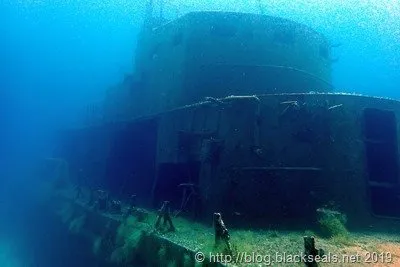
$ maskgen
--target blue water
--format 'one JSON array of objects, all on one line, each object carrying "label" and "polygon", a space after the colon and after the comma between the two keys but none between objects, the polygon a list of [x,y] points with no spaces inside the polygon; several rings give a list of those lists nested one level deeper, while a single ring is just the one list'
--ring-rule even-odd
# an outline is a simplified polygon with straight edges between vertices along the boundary
[{"label": "blue water", "polygon": [[[34,206],[25,199],[24,186],[34,186],[34,181],[24,179],[32,158],[48,155],[52,148],[53,131],[60,127],[73,124],[82,119],[87,104],[102,101],[108,88],[123,78],[124,74],[131,71],[137,34],[140,28],[145,5],[142,1],[122,0],[65,0],[1,0],[0,5],[0,124],[2,130],[0,134],[0,187],[0,231],[0,266],[55,266],[70,255],[61,252],[66,237],[59,236],[59,244],[51,246],[52,240],[47,236],[57,230],[38,231],[46,222],[35,220]],[[238,0],[212,0],[204,1],[173,0],[166,1],[165,14],[169,19],[194,10],[212,10],[254,12],[288,18],[308,25],[327,36],[333,43],[341,45],[333,52],[338,59],[333,68],[334,84],[338,91],[354,92],[400,99],[400,0],[350,0],[346,1],[304,0],[262,0],[258,1]],[[44,248],[38,251],[35,246],[39,239]],[[45,253],[58,256],[44,260]],[[84,260],[90,260],[81,255],[73,255]]]}]

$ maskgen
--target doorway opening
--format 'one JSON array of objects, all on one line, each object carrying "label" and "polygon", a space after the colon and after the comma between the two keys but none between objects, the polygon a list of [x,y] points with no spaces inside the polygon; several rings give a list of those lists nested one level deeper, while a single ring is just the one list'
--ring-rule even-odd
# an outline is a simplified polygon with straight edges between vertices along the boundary
[{"label": "doorway opening", "polygon": [[400,209],[398,208],[400,204],[398,180],[399,171],[398,156],[397,127],[396,118],[394,112],[390,111],[371,108],[364,109],[365,141],[364,139],[366,153],[368,176],[368,186],[372,212],[374,215],[392,217],[400,217]]}]

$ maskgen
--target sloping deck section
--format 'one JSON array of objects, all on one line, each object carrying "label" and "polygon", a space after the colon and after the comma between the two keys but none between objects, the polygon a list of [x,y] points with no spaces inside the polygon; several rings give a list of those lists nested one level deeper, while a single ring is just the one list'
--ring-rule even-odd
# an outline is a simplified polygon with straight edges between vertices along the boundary
[{"label": "sloping deck section", "polygon": [[[400,256],[400,247],[397,241],[399,237],[398,233],[387,234],[371,228],[369,232],[357,233],[341,232],[329,237],[320,237],[320,232],[304,231],[287,231],[271,228],[267,231],[262,231],[255,229],[236,229],[230,228],[231,240],[234,255],[213,249],[214,237],[212,229],[206,225],[201,225],[182,218],[173,218],[176,228],[175,232],[162,233],[154,230],[155,215],[150,210],[146,221],[136,216],[131,216],[124,220],[123,215],[97,211],[87,204],[87,198],[84,193],[78,200],[74,200],[75,191],[71,188],[60,191],[55,191],[48,200],[54,212],[58,214],[61,222],[65,225],[65,230],[86,240],[99,260],[100,266],[180,266],[184,267],[203,266],[224,266],[224,263],[216,263],[210,257],[221,253],[219,259],[232,259],[233,263],[228,266],[258,266],[262,264],[269,266],[304,266],[300,259],[304,250],[303,235],[316,235],[316,247],[324,250],[326,258],[317,266],[346,266],[350,265],[359,266],[376,266],[380,267],[399,264]],[[199,252],[203,253],[206,257],[203,262],[197,262],[195,255]],[[226,225],[230,227],[230,221]]]}]

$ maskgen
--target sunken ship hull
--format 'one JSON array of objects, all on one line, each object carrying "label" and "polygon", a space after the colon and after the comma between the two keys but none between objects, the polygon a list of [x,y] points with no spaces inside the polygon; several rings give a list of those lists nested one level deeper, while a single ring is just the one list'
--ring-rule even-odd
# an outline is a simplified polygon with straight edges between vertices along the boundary
[{"label": "sunken ship hull", "polygon": [[[129,232],[142,231],[143,221],[168,200],[174,218],[189,218],[190,228],[181,224],[176,235],[167,236],[157,233],[141,235],[138,253],[152,266],[165,265],[164,254],[179,255],[179,266],[195,266],[193,258],[199,246],[207,247],[203,238],[214,239],[207,228],[216,212],[221,213],[230,226],[263,230],[269,229],[308,230],[327,220],[331,231],[345,233],[344,223],[352,230],[379,228],[389,230],[388,225],[395,227],[400,216],[399,201],[398,156],[400,103],[394,100],[347,94],[334,93],[331,81],[332,47],[324,36],[303,25],[284,19],[253,14],[214,12],[195,12],[168,23],[148,16],[138,40],[134,73],[109,90],[100,109],[90,109],[86,125],[63,131],[53,156],[63,162],[65,177],[75,186],[74,193],[57,195],[57,203],[63,207],[62,218],[70,229],[82,228],[97,250],[105,244],[116,247],[121,254],[132,239],[128,237],[122,247],[118,247],[118,237],[129,224]],[[92,199],[97,189],[114,201],[106,204],[104,198]],[[103,248],[101,258],[114,259],[115,254]],[[267,246],[246,237],[236,242],[253,243],[259,247]],[[136,218],[130,225],[127,218],[133,210]],[[136,200],[129,210],[125,208],[133,196]],[[268,247],[280,247],[284,238],[277,243]],[[144,252],[153,251],[159,258]],[[298,252],[298,243],[291,243]],[[209,261],[205,266],[216,266]]]}]

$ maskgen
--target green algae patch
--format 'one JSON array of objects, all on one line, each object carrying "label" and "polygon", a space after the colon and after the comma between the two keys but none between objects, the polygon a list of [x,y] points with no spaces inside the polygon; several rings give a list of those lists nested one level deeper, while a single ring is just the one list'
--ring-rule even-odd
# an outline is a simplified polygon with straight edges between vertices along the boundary
[{"label": "green algae patch", "polygon": [[318,223],[321,231],[321,233],[324,237],[329,238],[333,241],[332,242],[339,246],[344,245],[351,245],[350,235],[345,225],[347,222],[347,216],[337,211],[328,209],[318,209],[317,211],[319,215]]}]

